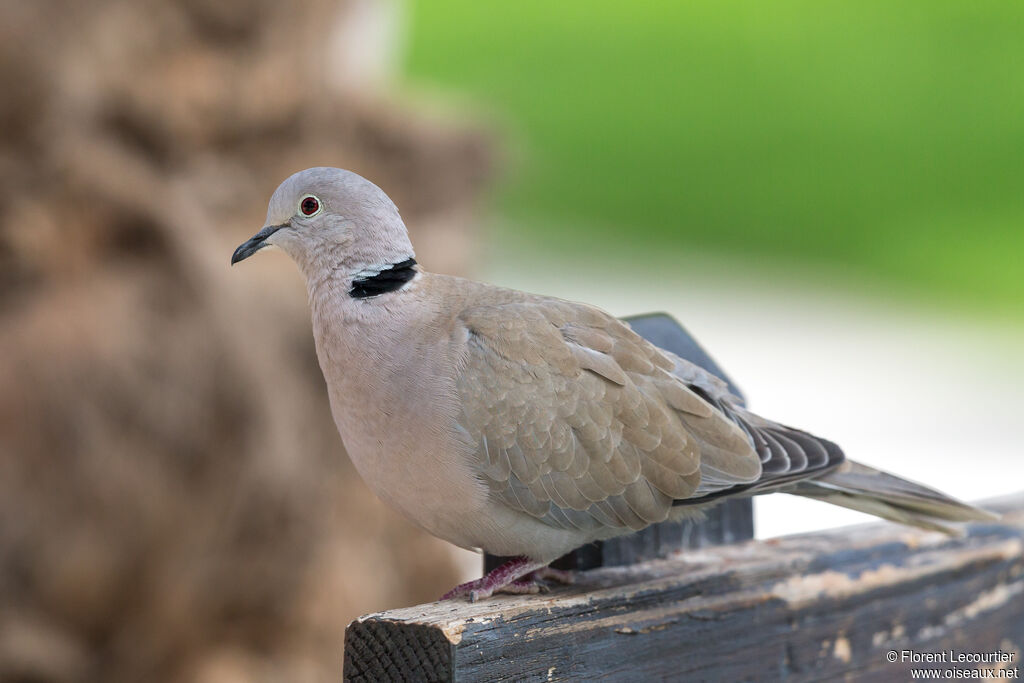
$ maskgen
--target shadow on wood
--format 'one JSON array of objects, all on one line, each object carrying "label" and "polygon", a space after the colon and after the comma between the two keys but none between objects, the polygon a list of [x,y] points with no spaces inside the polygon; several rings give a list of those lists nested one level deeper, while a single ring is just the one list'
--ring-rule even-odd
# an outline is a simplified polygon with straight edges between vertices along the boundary
[{"label": "shadow on wood", "polygon": [[[579,584],[539,596],[500,596],[475,604],[456,602],[434,603],[365,616],[349,625],[345,643],[345,680],[577,680],[603,677],[615,680],[816,680],[838,678],[869,681],[908,680],[910,667],[967,671],[981,667],[1003,668],[1018,678],[1024,637],[1024,493],[984,506],[1006,514],[1002,523],[972,525],[961,539],[884,523],[765,541],[706,548],[626,567],[606,567],[581,573]],[[916,664],[901,660],[903,649],[920,653],[1004,651],[1013,661],[992,663]],[[897,651],[897,662],[887,661],[889,651]]]}]

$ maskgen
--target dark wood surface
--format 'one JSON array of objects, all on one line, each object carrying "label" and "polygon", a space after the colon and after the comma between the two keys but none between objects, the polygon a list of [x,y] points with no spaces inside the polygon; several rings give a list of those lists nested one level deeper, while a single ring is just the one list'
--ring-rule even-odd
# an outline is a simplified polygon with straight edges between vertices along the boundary
[{"label": "dark wood surface", "polygon": [[993,664],[915,664],[886,661],[888,651],[977,652],[1000,650],[1015,654],[1015,661],[995,665],[1019,669],[1024,640],[1024,493],[985,506],[1006,513],[1002,523],[973,525],[962,539],[881,523],[827,532],[692,550],[666,559],[581,572],[578,584],[538,596],[500,596],[477,603],[457,602],[434,603],[365,616],[349,625],[345,646],[345,680],[550,681],[605,679],[627,681],[650,680],[805,681],[839,679],[858,681],[907,681],[911,666],[965,670]]},{"label": "dark wood surface", "polygon": [[[654,525],[636,533],[582,547],[553,562],[551,566],[562,569],[590,569],[603,566],[619,566],[667,556],[683,548],[697,548],[751,539],[754,535],[752,499],[730,499],[708,511],[703,521],[667,522]],[[624,318],[638,334],[652,343],[700,366],[726,381],[733,393],[742,398],[740,389],[718,364],[680,323],[666,313],[651,313]],[[485,554],[483,570],[485,574],[509,559]]]}]

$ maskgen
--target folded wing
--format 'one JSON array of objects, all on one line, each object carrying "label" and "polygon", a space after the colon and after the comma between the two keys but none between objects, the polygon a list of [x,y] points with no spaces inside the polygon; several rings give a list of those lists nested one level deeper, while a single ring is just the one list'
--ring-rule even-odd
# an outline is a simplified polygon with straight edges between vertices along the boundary
[{"label": "folded wing", "polygon": [[464,310],[459,317],[467,332],[465,359],[456,383],[462,404],[461,425],[478,445],[474,465],[491,490],[504,503],[556,526],[591,530],[603,527],[639,529],[666,518],[674,504],[757,483],[765,469],[750,428],[730,413],[730,397],[721,380],[647,342],[620,321],[590,306],[499,290],[494,301]]}]

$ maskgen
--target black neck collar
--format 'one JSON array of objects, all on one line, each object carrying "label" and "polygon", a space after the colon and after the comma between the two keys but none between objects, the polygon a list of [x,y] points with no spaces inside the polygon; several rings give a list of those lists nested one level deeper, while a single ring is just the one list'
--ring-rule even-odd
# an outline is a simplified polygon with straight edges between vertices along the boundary
[{"label": "black neck collar", "polygon": [[349,293],[352,298],[365,298],[395,291],[401,288],[416,275],[416,262],[414,258],[409,258],[404,261],[390,265],[375,275],[354,279]]}]

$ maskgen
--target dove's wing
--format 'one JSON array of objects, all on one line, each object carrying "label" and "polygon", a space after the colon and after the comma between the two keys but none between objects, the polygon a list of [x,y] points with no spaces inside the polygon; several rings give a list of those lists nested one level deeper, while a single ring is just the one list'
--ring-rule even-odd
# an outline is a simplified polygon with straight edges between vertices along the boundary
[{"label": "dove's wing", "polygon": [[493,493],[506,504],[556,526],[589,530],[605,527],[638,529],[665,519],[674,503],[756,483],[762,477],[762,463],[749,432],[716,404],[732,405],[724,384],[703,370],[648,343],[625,324],[595,308],[559,300],[494,289],[489,294],[492,301],[465,309],[459,317],[468,334],[466,356],[456,382],[463,411],[458,421],[478,446],[475,465]]}]

